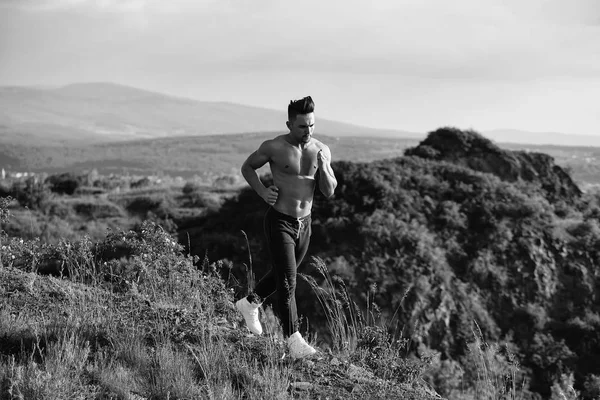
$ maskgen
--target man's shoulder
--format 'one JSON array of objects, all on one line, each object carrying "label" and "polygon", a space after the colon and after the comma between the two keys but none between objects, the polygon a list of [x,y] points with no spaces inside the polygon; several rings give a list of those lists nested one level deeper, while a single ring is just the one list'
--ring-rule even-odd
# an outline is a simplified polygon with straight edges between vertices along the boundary
[{"label": "man's shoulder", "polygon": [[270,140],[273,144],[278,144],[280,145],[286,143],[286,138],[285,140],[286,135],[284,134],[280,134],[282,135],[279,135]]},{"label": "man's shoulder", "polygon": [[263,142],[260,147],[264,150],[269,150],[277,148],[283,144],[284,140],[284,136],[286,135],[280,135],[270,139],[268,139]]},{"label": "man's shoulder", "polygon": [[315,148],[316,146],[319,150],[328,149],[330,148],[325,144],[317,139],[315,139],[313,138],[314,143],[313,141]]}]

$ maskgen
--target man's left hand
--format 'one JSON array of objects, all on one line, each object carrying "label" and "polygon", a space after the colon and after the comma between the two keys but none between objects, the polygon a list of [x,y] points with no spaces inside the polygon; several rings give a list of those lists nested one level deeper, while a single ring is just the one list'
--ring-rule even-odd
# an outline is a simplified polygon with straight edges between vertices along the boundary
[{"label": "man's left hand", "polygon": [[328,164],[330,160],[328,158],[323,149],[320,149],[317,155],[318,164],[320,168],[324,165]]}]

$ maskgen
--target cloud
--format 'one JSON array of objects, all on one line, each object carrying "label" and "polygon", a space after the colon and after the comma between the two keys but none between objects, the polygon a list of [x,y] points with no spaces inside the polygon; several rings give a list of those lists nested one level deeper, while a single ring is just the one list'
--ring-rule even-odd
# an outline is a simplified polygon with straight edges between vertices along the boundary
[{"label": "cloud", "polygon": [[[575,0],[568,2],[557,0],[465,0],[450,2],[443,0],[381,0],[369,3],[362,0],[304,0],[301,7],[291,7],[283,1],[267,0],[0,0],[0,4],[11,4],[24,10],[53,11],[52,16],[56,21],[97,20],[97,23],[80,24],[80,30],[60,33],[46,32],[39,37],[49,41],[53,36],[57,48],[66,48],[65,42],[87,47],[86,37],[101,37],[95,42],[104,44],[96,49],[103,59],[119,57],[139,65],[176,65],[206,73],[212,71],[287,71],[340,72],[360,74],[384,74],[444,79],[515,81],[532,80],[550,76],[600,76],[600,50],[596,44],[600,28],[589,24],[597,14],[596,0]],[[102,42],[102,36],[114,37],[117,30],[121,33],[118,41]]]},{"label": "cloud", "polygon": [[25,11],[47,11],[66,10],[79,9],[85,7],[102,11],[138,11],[146,6],[147,0],[123,0],[119,1],[115,0],[1,0],[0,5],[9,8],[13,8]]},{"label": "cloud", "polygon": [[[219,41],[219,48],[214,49],[215,62],[229,61],[223,68],[235,70],[282,70],[340,72],[363,74],[388,74],[443,79],[519,81],[561,76],[600,76],[600,50],[597,46],[598,29],[571,18],[565,18],[558,25],[546,8],[542,14],[531,7],[524,7],[517,3],[505,3],[494,0],[464,0],[460,2],[429,0],[410,2],[401,0],[375,2],[368,7],[355,0],[325,2],[319,7],[316,0],[305,0],[307,9],[319,10],[306,18],[295,9],[264,9],[235,24],[232,30],[241,34],[237,38],[249,51],[239,51],[231,35]],[[565,14],[583,15],[584,6],[555,4],[565,9]]]},{"label": "cloud", "polygon": [[49,11],[77,11],[131,13],[145,12],[154,13],[182,13],[197,10],[201,10],[216,6],[218,4],[217,0],[172,0],[168,1],[156,0],[0,0],[0,7],[16,9],[24,11],[38,12]]},{"label": "cloud", "polygon": [[530,0],[526,1],[514,0],[506,0],[505,5],[516,17],[520,17],[530,21],[533,20],[544,21],[548,23],[555,24],[581,25],[596,26],[600,26],[600,3],[596,0],[574,0],[570,1],[556,0]]}]

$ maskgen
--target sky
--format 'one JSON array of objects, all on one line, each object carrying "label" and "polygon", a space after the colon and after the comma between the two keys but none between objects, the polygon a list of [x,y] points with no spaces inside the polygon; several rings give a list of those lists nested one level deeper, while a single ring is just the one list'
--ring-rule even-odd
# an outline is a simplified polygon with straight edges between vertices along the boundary
[{"label": "sky", "polygon": [[113,82],[199,100],[224,101],[283,110],[291,100],[311,95],[316,102],[316,116],[377,128],[427,132],[444,125],[481,131],[505,128],[533,131],[600,135],[600,0],[307,0],[292,2],[261,0],[0,0],[0,85],[40,85],[57,86],[80,82]]}]

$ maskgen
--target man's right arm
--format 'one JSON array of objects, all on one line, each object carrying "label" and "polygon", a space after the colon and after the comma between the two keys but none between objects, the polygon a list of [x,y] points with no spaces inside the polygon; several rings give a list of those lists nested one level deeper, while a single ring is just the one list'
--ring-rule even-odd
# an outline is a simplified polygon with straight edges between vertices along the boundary
[{"label": "man's right arm", "polygon": [[267,188],[263,185],[256,171],[268,162],[271,157],[271,146],[268,140],[262,143],[258,150],[257,150],[250,155],[243,164],[241,168],[242,174],[248,183],[262,199],[269,204],[274,205],[277,199],[277,192],[278,188],[275,186],[271,186]]}]

